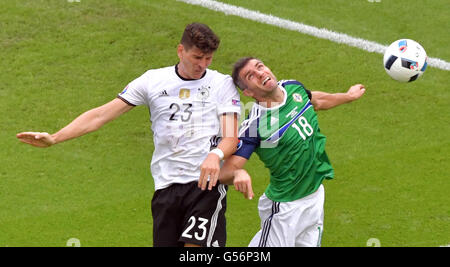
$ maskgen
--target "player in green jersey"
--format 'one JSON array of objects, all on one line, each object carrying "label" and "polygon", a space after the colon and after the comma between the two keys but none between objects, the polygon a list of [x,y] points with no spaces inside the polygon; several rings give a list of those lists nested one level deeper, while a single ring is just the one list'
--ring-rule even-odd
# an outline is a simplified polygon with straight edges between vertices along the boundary
[{"label": "player in green jersey", "polygon": [[309,91],[299,82],[294,80],[278,81],[272,72],[261,60],[250,57],[241,59],[235,64],[232,75],[235,84],[242,90],[243,94],[256,100],[247,119],[242,123],[240,131],[240,144],[237,152],[224,163],[219,178],[222,183],[232,184],[249,199],[253,198],[253,194],[250,177],[243,167],[254,151],[270,171],[270,182],[259,202],[258,208],[261,219],[261,229],[250,242],[250,246],[319,246],[323,229],[323,216],[324,190],[321,181],[333,178],[334,172],[325,150],[326,137],[320,132],[317,116],[315,110],[329,109],[360,98],[366,92],[362,84],[353,85],[346,93],[336,93],[332,94],[318,91]]}]

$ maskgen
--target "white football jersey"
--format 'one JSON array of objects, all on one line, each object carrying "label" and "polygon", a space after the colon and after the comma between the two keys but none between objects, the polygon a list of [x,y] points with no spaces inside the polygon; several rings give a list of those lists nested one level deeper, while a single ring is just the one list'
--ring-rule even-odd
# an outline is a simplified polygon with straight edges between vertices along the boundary
[{"label": "white football jersey", "polygon": [[147,105],[150,111],[155,150],[152,156],[151,167],[151,172],[155,182],[155,190],[162,189],[174,183],[179,183],[183,184],[198,180],[200,175],[200,166],[208,154],[212,146],[217,145],[220,138],[220,125],[219,116],[225,113],[240,113],[240,98],[230,76],[208,69],[203,77],[197,80],[186,80],[178,75],[176,66],[149,70],[140,77],[131,82],[117,97],[131,105]]}]

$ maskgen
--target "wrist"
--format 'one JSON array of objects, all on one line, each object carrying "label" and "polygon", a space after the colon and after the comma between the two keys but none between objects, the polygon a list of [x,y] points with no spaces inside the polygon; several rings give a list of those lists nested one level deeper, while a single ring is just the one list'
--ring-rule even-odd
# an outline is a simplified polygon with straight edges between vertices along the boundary
[{"label": "wrist", "polygon": [[224,152],[220,149],[218,148],[216,148],[212,150],[208,153],[211,154],[211,153],[217,155],[221,161],[222,159],[223,161],[224,156]]},{"label": "wrist", "polygon": [[233,171],[233,176],[235,177],[239,175],[239,173],[244,172],[246,171],[242,169],[237,169]]},{"label": "wrist", "polygon": [[346,100],[347,102],[351,102],[356,99],[354,95],[352,93],[348,92],[346,96]]},{"label": "wrist", "polygon": [[50,134],[50,138],[52,142],[51,142],[52,144],[50,145],[54,145],[60,142],[58,139],[60,137],[56,134],[58,133],[53,133],[55,134]]}]

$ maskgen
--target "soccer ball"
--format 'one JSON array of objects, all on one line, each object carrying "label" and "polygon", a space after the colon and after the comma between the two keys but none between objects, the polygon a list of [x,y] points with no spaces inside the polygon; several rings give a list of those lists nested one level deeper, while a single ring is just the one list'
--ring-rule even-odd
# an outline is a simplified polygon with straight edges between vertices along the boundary
[{"label": "soccer ball", "polygon": [[406,39],[401,39],[392,43],[385,51],[383,61],[386,72],[395,80],[403,82],[411,82],[416,80],[425,72],[427,65],[427,56],[426,52],[422,46],[414,40]]}]

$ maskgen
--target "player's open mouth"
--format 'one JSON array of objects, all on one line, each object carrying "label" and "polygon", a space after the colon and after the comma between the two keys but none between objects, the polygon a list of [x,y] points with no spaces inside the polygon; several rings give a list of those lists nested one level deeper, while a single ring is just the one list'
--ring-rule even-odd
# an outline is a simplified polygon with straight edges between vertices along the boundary
[{"label": "player's open mouth", "polygon": [[265,85],[270,79],[270,77],[265,77],[267,78],[263,80],[262,85]]}]

